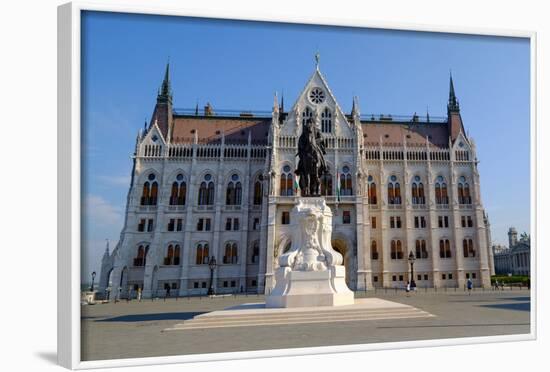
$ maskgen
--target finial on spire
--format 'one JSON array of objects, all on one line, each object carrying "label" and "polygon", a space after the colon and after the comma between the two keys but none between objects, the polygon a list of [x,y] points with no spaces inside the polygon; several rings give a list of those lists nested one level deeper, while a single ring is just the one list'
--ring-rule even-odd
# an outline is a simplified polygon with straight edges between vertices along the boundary
[{"label": "finial on spire", "polygon": [[315,55],[316,67],[317,68],[319,68],[320,58],[320,54],[318,50]]}]

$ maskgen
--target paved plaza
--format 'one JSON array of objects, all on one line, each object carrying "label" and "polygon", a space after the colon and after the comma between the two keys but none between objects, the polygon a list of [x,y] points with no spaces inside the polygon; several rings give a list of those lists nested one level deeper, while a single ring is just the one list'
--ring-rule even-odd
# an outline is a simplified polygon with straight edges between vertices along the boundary
[{"label": "paved plaza", "polygon": [[374,297],[413,306],[435,316],[427,318],[346,321],[321,323],[231,327],[221,327],[206,329],[189,329],[167,332],[162,331],[197,315],[247,303],[257,303],[265,301],[263,296],[253,295],[226,296],[213,298],[178,298],[123,302],[82,306],[82,360],[93,360],[178,355],[236,351],[356,344],[497,335],[525,334],[530,332],[530,292],[526,289],[495,291],[478,289],[470,295],[460,290],[422,290],[407,297],[404,291],[381,290],[364,293],[356,293],[356,297]]}]

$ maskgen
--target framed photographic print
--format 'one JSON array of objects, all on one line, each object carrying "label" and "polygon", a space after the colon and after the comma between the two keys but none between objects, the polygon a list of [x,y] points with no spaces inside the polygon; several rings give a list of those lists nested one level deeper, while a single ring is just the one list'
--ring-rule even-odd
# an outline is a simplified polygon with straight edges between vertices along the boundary
[{"label": "framed photographic print", "polygon": [[71,369],[249,358],[534,339],[534,221],[533,217],[534,77],[535,33],[384,25],[334,20],[239,17],[221,14],[73,2],[59,7],[58,111],[59,223],[58,326],[59,362]]}]

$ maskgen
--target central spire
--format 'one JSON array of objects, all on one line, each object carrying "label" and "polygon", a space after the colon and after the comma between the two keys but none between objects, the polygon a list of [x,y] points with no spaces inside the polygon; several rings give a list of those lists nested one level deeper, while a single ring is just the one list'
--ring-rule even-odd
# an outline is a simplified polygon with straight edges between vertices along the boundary
[{"label": "central spire", "polygon": [[157,101],[162,102],[172,101],[172,96],[170,80],[170,64],[168,60],[166,67],[163,81],[161,85],[161,87],[158,94]]},{"label": "central spire", "polygon": [[450,84],[449,91],[448,110],[451,111],[459,111],[459,104],[455,93],[453,80],[451,71],[450,74]]}]

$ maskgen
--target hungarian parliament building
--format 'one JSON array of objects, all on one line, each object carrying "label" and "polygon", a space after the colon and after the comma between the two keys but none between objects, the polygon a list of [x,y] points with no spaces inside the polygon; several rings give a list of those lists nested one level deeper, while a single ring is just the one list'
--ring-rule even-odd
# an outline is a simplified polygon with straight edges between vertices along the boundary
[{"label": "hungarian parliament building", "polygon": [[[124,221],[119,240],[112,252],[107,248],[102,259],[99,291],[124,297],[140,290],[144,298],[169,295],[180,296],[206,294],[211,285],[216,294],[245,292],[268,293],[274,286],[274,273],[278,264],[277,257],[290,248],[292,223],[290,212],[300,196],[295,170],[297,166],[297,144],[303,123],[312,117],[327,143],[325,158],[331,172],[323,176],[320,192],[333,212],[332,246],[344,256],[347,286],[354,291],[401,287],[412,279],[417,287],[462,288],[470,278],[476,287],[489,287],[494,268],[489,222],[482,204],[475,142],[466,134],[451,76],[446,117],[374,115],[362,115],[355,96],[351,112],[344,112],[331,91],[318,64],[291,108],[285,109],[283,99],[275,96],[271,112],[221,111],[209,104],[191,109],[174,109],[168,65],[158,94],[151,120],[137,135]],[[410,261],[414,257],[412,277]]]}]

